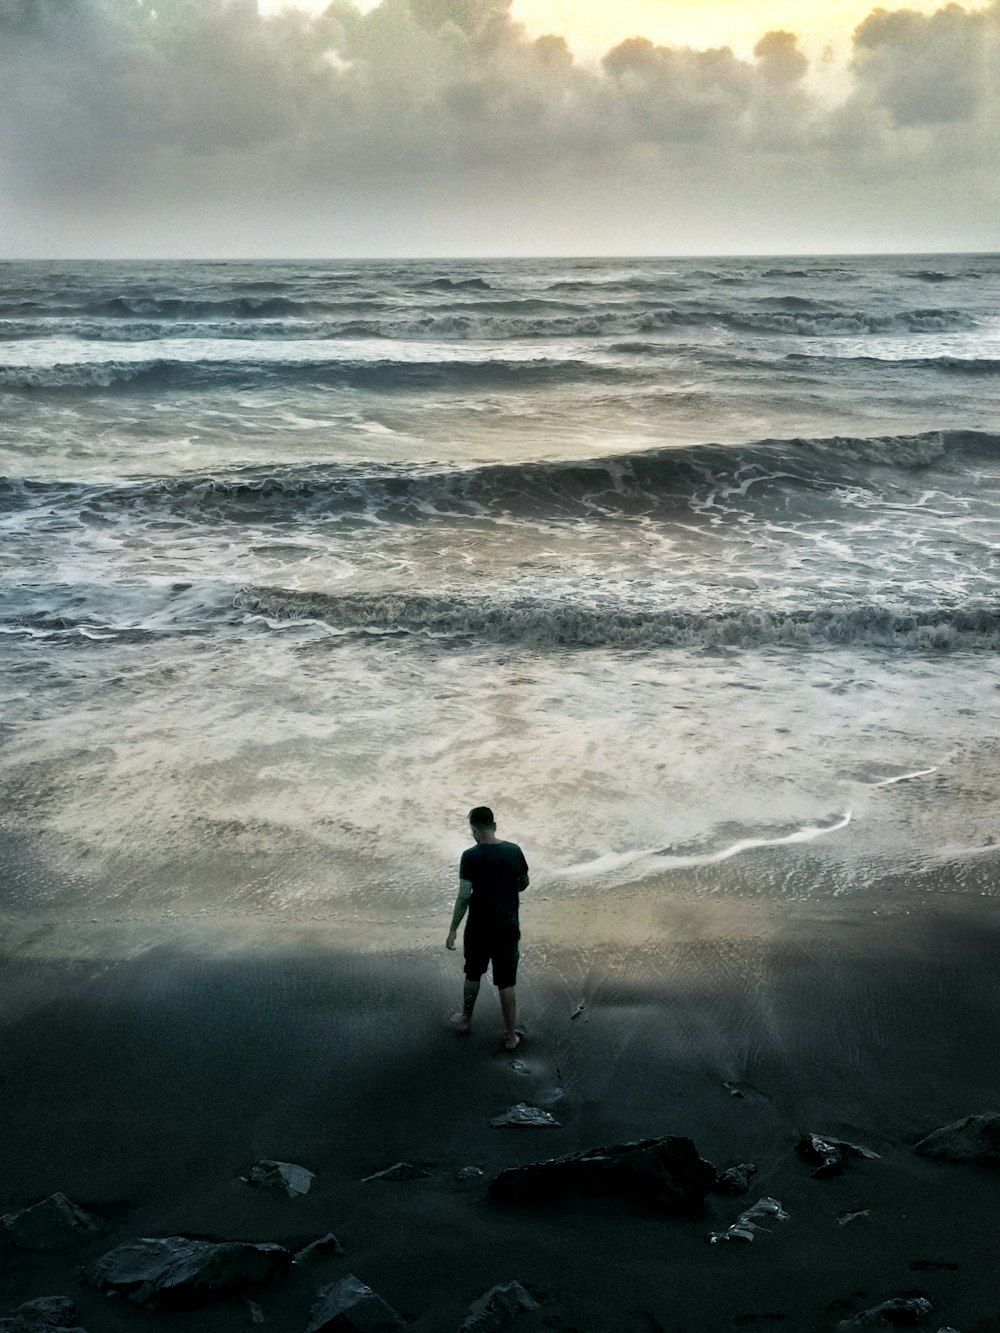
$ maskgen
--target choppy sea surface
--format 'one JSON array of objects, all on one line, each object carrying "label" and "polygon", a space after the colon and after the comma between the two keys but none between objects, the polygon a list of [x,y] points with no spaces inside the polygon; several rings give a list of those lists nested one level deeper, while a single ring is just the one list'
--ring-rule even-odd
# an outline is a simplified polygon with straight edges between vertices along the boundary
[{"label": "choppy sea surface", "polygon": [[537,892],[573,903],[643,884],[657,892],[823,898],[908,885],[921,891],[994,893],[1000,688],[1000,256],[802,259],[0,264],[1,814],[9,857],[1,905],[9,919],[64,924],[191,916],[398,923],[447,918],[468,807],[485,801],[527,852]]}]

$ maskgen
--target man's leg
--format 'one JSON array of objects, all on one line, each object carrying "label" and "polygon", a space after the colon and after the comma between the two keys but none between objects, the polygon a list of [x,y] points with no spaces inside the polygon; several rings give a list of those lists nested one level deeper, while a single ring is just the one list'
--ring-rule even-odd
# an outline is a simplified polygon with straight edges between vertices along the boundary
[{"label": "man's leg", "polygon": [[499,995],[504,1023],[504,1045],[507,1050],[515,1050],[519,1044],[520,1038],[515,1030],[516,1014],[515,985],[499,989]]},{"label": "man's leg", "polygon": [[463,1017],[470,1023],[475,1004],[480,990],[481,980],[466,977],[464,982],[463,997]]},{"label": "man's leg", "polygon": [[458,1031],[468,1033],[471,1028],[471,1019],[473,1011],[479,992],[481,983],[479,979],[465,978],[463,993],[463,1006],[462,1010],[451,1015],[449,1019],[450,1025]]},{"label": "man's leg", "polygon": [[465,979],[463,991],[463,1007],[461,1011],[451,1015],[448,1023],[459,1032],[468,1033],[471,1027],[471,1018],[480,988],[482,975],[485,971],[488,963],[488,950],[484,953],[482,945],[473,935],[471,938],[467,927],[464,942],[465,964]]}]

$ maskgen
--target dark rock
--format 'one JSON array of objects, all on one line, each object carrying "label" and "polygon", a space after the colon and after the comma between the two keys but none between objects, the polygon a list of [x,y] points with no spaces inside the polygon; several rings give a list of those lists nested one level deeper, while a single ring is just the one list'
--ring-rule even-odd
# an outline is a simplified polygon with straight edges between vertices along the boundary
[{"label": "dark rock", "polygon": [[880,1155],[867,1148],[829,1137],[811,1134],[800,1141],[796,1146],[797,1153],[806,1161],[817,1165],[811,1174],[816,1178],[827,1178],[841,1173],[850,1158],[861,1158],[871,1160],[878,1160]]},{"label": "dark rock", "polygon": [[290,1198],[300,1197],[308,1193],[315,1178],[314,1173],[299,1165],[287,1162],[264,1159],[255,1164],[244,1179],[247,1183],[255,1187],[277,1190],[284,1193]]},{"label": "dark rock", "polygon": [[174,1236],[165,1238],[146,1238],[127,1242],[106,1253],[83,1271],[84,1278],[99,1289],[124,1294],[138,1303],[178,1307],[201,1305],[288,1271],[292,1263],[292,1254],[280,1245],[237,1242],[216,1243]]},{"label": "dark rock", "polygon": [[373,1174],[363,1178],[363,1183],[375,1181],[408,1181],[427,1178],[432,1174],[425,1168],[406,1162],[397,1162],[391,1166]]},{"label": "dark rock", "polygon": [[538,1309],[538,1305],[519,1282],[514,1281],[506,1284],[495,1286],[470,1305],[466,1316],[459,1333],[493,1333],[506,1327],[521,1314]]},{"label": "dark rock", "polygon": [[784,1211],[779,1201],[769,1197],[763,1197],[750,1208],[746,1210],[725,1231],[708,1233],[707,1240],[711,1243],[735,1242],[752,1243],[759,1231],[767,1232],[771,1229],[762,1225],[764,1220],[781,1221],[788,1220],[789,1215]]},{"label": "dark rock", "polygon": [[918,1154],[953,1162],[979,1161],[1000,1163],[1000,1113],[988,1113],[980,1115],[967,1117],[951,1123],[931,1133],[915,1145],[914,1150]]},{"label": "dark rock", "polygon": [[697,1212],[716,1178],[715,1167],[700,1157],[694,1144],[685,1137],[667,1136],[600,1148],[502,1171],[489,1184],[491,1196],[499,1202],[529,1203],[575,1193],[593,1196],[619,1195],[654,1203],[668,1211],[680,1214]]},{"label": "dark rock", "polygon": [[897,1327],[918,1327],[925,1321],[932,1311],[931,1303],[923,1297],[892,1299],[840,1322],[837,1326],[839,1333],[854,1333],[861,1330]]},{"label": "dark rock", "polygon": [[5,1333],[41,1333],[45,1330],[58,1330],[62,1333],[85,1333],[80,1327],[74,1302],[68,1297],[42,1297],[24,1303],[10,1315],[0,1319],[0,1332]]},{"label": "dark rock", "polygon": [[757,1165],[752,1163],[742,1163],[719,1172],[712,1188],[713,1192],[725,1195],[734,1196],[745,1194],[749,1189],[751,1177],[757,1173]]},{"label": "dark rock", "polygon": [[341,1280],[321,1288],[311,1311],[311,1319],[307,1333],[377,1333],[402,1327],[404,1321],[392,1308],[369,1288],[351,1274]]},{"label": "dark rock", "polygon": [[300,1264],[316,1258],[331,1254],[340,1255],[345,1251],[342,1243],[334,1233],[330,1232],[316,1239],[297,1251],[294,1256],[294,1264]]},{"label": "dark rock", "polygon": [[104,1228],[103,1221],[86,1213],[61,1193],[57,1192],[35,1205],[19,1212],[0,1217],[0,1240],[22,1249],[44,1251],[59,1250],[77,1245],[100,1233]]},{"label": "dark rock", "polygon": [[506,1112],[492,1119],[490,1123],[494,1127],[561,1127],[560,1122],[549,1112],[540,1108],[521,1103],[512,1107]]},{"label": "dark rock", "polygon": [[265,1316],[263,1311],[257,1303],[248,1299],[245,1303],[249,1322],[254,1325],[261,1325],[265,1323]]}]

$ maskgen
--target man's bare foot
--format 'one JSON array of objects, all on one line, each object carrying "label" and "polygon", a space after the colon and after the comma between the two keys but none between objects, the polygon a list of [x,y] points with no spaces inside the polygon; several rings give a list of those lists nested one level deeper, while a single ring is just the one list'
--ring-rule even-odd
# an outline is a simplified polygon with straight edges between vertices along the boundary
[{"label": "man's bare foot", "polygon": [[512,1034],[505,1034],[503,1041],[504,1048],[508,1051],[513,1051],[517,1049],[521,1041],[521,1035],[516,1032]]},{"label": "man's bare foot", "polygon": [[471,1023],[468,1017],[461,1011],[457,1011],[449,1016],[448,1021],[449,1025],[458,1033],[466,1035],[470,1034]]}]

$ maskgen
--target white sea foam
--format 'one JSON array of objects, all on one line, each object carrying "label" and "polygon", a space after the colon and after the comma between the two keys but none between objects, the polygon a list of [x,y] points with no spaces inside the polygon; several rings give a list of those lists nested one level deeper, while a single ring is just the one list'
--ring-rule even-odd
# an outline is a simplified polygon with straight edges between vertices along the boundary
[{"label": "white sea foam", "polygon": [[939,771],[936,766],[928,768],[921,769],[887,778],[877,782],[870,784],[873,788],[881,788],[890,786],[916,778],[929,775]]},{"label": "white sea foam", "polygon": [[716,864],[755,849],[811,842],[818,838],[841,830],[851,822],[853,812],[849,811],[830,824],[803,827],[787,834],[773,837],[760,836],[741,839],[720,849],[701,853],[681,854],[672,853],[669,848],[654,848],[607,854],[579,864],[566,867],[556,873],[561,876],[597,877],[617,874],[626,870],[636,874],[646,875]]}]

